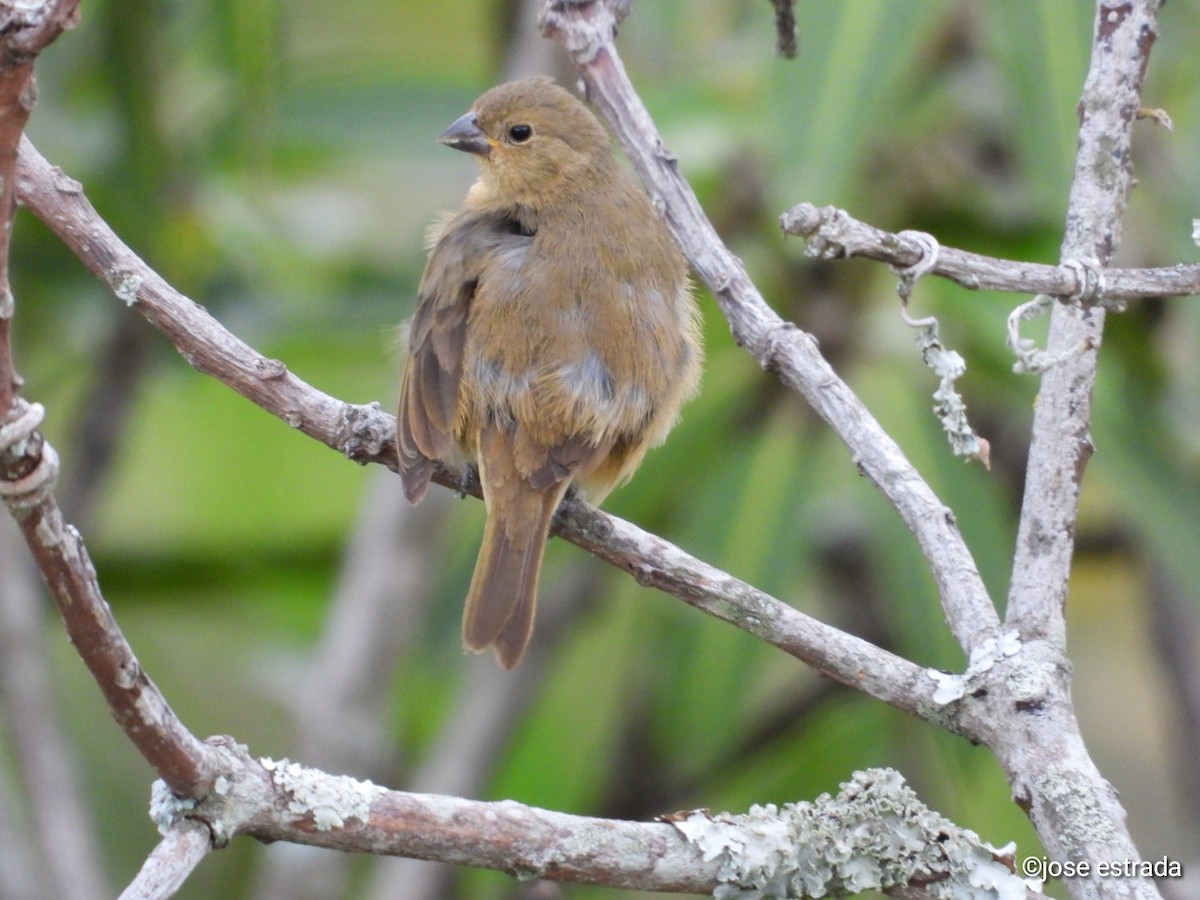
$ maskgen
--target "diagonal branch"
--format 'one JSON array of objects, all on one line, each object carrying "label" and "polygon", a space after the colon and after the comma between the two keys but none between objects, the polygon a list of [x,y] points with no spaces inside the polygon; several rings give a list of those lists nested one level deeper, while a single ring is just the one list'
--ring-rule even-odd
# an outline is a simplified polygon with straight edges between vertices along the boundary
[{"label": "diagonal branch", "polygon": [[99,685],[118,724],[159,775],[179,794],[198,797],[210,790],[215,773],[209,753],[176,716],[156,686],[145,673],[117,625],[99,589],[94,568],[79,533],[65,522],[50,490],[57,468],[57,455],[35,429],[41,420],[41,408],[18,399],[13,409],[19,414],[0,428],[0,496],[16,520],[55,601],[71,641]]},{"label": "diagonal branch", "polygon": [[[285,422],[356,461],[394,466],[394,420],[376,404],[349,405],[320,391],[288,371],[282,362],[263,356],[228,331],[204,309],[174,289],[116,236],[87,200],[79,184],[46,161],[27,140],[22,143],[17,175],[19,196],[115,293],[163,333],[193,367],[214,377]],[[674,545],[575,499],[566,502],[555,523],[555,533],[708,613],[729,622],[796,656],[826,675],[909,712],[946,724],[946,708],[928,702],[936,685],[921,668],[874,645],[818,621],[687,554]],[[894,488],[901,493],[922,498],[921,483],[910,480]],[[441,483],[458,489],[461,479],[444,471],[435,477]],[[936,515],[949,528],[949,512],[938,504]],[[943,556],[950,568],[952,550]]]},{"label": "diagonal branch", "polygon": [[48,163],[26,137],[22,139],[16,174],[17,189],[21,202],[42,219],[122,301],[135,309],[170,340],[194,368],[219,380],[297,429],[357,461],[392,464],[395,454],[393,442],[394,426],[377,404],[351,405],[316,390],[290,372],[281,361],[265,357],[222,327],[206,310],[178,292],[123,243],[89,203],[79,183]]},{"label": "diagonal branch", "polygon": [[183,885],[192,872],[213,848],[209,829],[201,822],[183,819],[169,828],[159,844],[148,857],[135,878],[121,894],[118,900],[156,900],[173,896]]},{"label": "diagonal branch", "polygon": [[719,569],[693,557],[659,537],[581,502],[565,503],[555,518],[556,531],[590,552],[632,574],[640,583],[669,593],[700,610],[729,623],[798,658],[825,675],[887,703],[956,732],[960,729],[950,710],[932,701],[938,683],[922,668],[875,645],[811,617]]},{"label": "diagonal branch", "polygon": [[946,618],[961,646],[970,654],[999,635],[999,619],[953,515],[911,465],[898,446],[821,354],[814,339],[774,313],[754,286],[740,261],[725,247],[703,211],[628,78],[613,40],[623,7],[608,0],[551,0],[541,13],[544,33],[560,41],[574,57],[587,88],[588,99],[605,115],[632,164],[646,184],[691,263],[717,299],[737,341],[789,387],[799,392],[847,445],[859,470],[884,494],[917,539],[938,588]]}]

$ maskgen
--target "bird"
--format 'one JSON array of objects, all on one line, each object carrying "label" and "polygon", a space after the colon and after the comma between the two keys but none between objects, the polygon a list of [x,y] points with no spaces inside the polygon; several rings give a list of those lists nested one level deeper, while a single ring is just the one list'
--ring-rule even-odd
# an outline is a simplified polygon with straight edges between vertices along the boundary
[{"label": "bird", "polygon": [[463,473],[476,466],[486,513],[481,547],[465,602],[461,635],[466,651],[494,649],[500,665],[510,670],[520,662],[533,630],[541,563],[554,513],[569,489],[597,505],[637,469],[648,449],[665,441],[685,401],[697,393],[702,364],[700,320],[684,256],[652,201],[618,162],[603,125],[580,100],[545,76],[507,82],[485,92],[439,136],[439,143],[475,156],[479,172],[460,209],[434,231],[409,330],[397,412],[398,469],[408,501],[421,501],[437,463]]}]

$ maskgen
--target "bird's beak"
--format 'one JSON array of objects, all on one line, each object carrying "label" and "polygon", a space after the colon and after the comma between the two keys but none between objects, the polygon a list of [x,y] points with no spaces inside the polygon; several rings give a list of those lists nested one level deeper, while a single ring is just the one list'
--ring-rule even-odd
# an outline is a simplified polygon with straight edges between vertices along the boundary
[{"label": "bird's beak", "polygon": [[453,122],[437,139],[441,143],[452,148],[484,156],[490,152],[491,145],[485,133],[480,129],[474,112],[469,112]]}]

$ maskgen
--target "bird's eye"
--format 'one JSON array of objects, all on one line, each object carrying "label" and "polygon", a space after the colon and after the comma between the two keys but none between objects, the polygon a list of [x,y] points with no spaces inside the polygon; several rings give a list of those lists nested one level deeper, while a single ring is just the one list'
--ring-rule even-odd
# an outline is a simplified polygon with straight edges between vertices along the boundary
[{"label": "bird's eye", "polygon": [[523,143],[529,139],[533,133],[531,126],[524,124],[518,124],[510,127],[508,131],[508,135],[511,141],[515,143]]}]

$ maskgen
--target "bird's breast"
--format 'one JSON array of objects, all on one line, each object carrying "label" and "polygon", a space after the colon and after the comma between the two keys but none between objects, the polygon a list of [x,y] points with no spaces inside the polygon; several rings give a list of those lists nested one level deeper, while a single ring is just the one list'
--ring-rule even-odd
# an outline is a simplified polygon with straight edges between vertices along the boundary
[{"label": "bird's breast", "polygon": [[610,240],[589,245],[585,235],[541,226],[531,240],[495,253],[482,273],[471,307],[463,377],[463,421],[490,419],[537,433],[548,442],[581,435],[597,443],[640,434],[666,405],[673,422],[680,392],[678,384],[688,353],[686,286],[664,277],[632,246],[619,253]]}]

